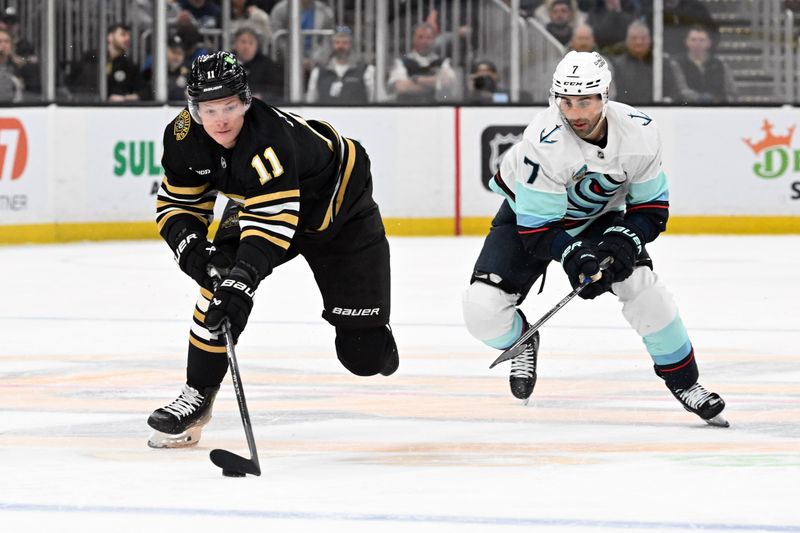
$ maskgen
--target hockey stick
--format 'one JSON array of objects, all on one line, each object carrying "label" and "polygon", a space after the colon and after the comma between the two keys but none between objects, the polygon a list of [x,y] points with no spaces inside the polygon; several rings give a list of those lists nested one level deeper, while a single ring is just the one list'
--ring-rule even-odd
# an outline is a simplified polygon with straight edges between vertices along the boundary
[{"label": "hockey stick", "polygon": [[247,474],[260,476],[261,472],[254,436],[245,397],[235,353],[233,338],[227,321],[223,327],[225,338],[227,355],[229,362],[235,392],[251,458],[247,459],[229,451],[221,449],[215,449],[210,452],[210,459],[214,464],[222,469],[222,475],[229,477],[243,477]]},{"label": "hockey stick", "polygon": [[[226,351],[231,372],[232,380],[251,458],[247,459],[229,451],[221,449],[215,449],[210,452],[210,459],[214,464],[222,469],[222,475],[229,477],[243,477],[247,474],[260,476],[261,472],[256,446],[239,370],[234,347],[234,341],[227,318],[222,327],[225,339]],[[208,271],[215,282],[215,287],[222,276],[212,266]]]},{"label": "hockey stick", "polygon": [[[551,309],[547,312],[534,324],[527,329],[514,344],[499,355],[489,367],[491,369],[500,363],[514,358],[521,354],[524,350],[526,341],[546,322],[586,287],[593,281],[589,278],[585,278],[582,283],[568,294]],[[606,270],[613,261],[613,257],[606,257],[600,264],[601,271]]]}]

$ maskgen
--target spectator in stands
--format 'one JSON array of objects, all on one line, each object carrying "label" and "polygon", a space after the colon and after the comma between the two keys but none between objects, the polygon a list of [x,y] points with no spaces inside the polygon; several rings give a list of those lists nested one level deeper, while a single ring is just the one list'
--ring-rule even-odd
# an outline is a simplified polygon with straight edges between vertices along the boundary
[{"label": "spectator in stands", "polygon": [[653,102],[653,88],[652,41],[649,28],[642,22],[636,21],[628,26],[625,47],[625,52],[621,55],[613,57],[611,63],[614,70],[614,84],[616,92],[616,99],[632,105],[644,104]]},{"label": "spectator in stands", "polygon": [[549,17],[550,21],[546,26],[547,31],[552,35],[563,45],[567,45],[572,37],[573,29],[571,24],[574,18],[574,13],[573,8],[569,0],[554,0],[549,7]]},{"label": "spectator in stands", "polygon": [[592,27],[587,24],[581,24],[575,28],[569,43],[569,50],[581,52],[591,52],[596,51],[596,44]]},{"label": "spectator in stands", "polygon": [[179,22],[176,28],[176,33],[182,41],[185,54],[185,58],[184,62],[186,66],[191,67],[192,62],[201,55],[207,54],[211,52],[207,47],[199,30],[193,22],[188,21]]},{"label": "spectator in stands", "polygon": [[[320,0],[300,0],[300,18],[301,30],[334,30],[334,17],[333,12],[329,6]],[[301,47],[303,55],[303,67],[306,79],[314,67],[325,62],[330,55],[329,38],[325,35],[306,35],[301,40]],[[270,13],[270,22],[273,34],[289,28],[289,9],[288,0],[281,0],[275,5]],[[278,49],[280,57],[285,58],[288,47],[288,33],[278,41]]]},{"label": "spectator in stands", "polygon": [[[550,14],[551,5],[558,0],[545,0],[542,4],[537,7],[534,12],[534,16],[541,24],[546,26],[551,21]],[[569,0],[570,5],[573,16],[572,20],[570,24],[573,28],[579,24],[584,23],[586,18],[586,14],[578,9],[578,0]]]},{"label": "spectator in stands", "polygon": [[211,0],[178,0],[178,4],[183,11],[189,14],[198,26],[205,28],[217,28],[221,26],[221,21],[222,15],[220,6]]},{"label": "spectator in stands", "polygon": [[167,46],[167,84],[168,100],[173,101],[185,100],[186,96],[185,92],[188,78],[191,69],[186,63],[186,54],[182,40],[177,34],[169,38]]},{"label": "spectator in stands", "polygon": [[11,38],[14,62],[17,67],[17,75],[22,82],[24,88],[22,99],[26,101],[41,99],[41,88],[40,65],[33,43],[21,34],[19,20],[14,7],[7,7],[0,17],[0,29],[7,31]]},{"label": "spectator in stands", "polygon": [[[719,28],[705,5],[700,0],[663,0],[663,12],[664,20],[663,25],[664,45],[664,52],[673,55],[680,55],[684,50],[685,39],[689,28],[696,25],[707,27],[714,48],[719,40]],[[652,29],[653,15],[653,0],[640,0],[642,14],[650,29]]]},{"label": "spectator in stands", "polygon": [[134,101],[147,98],[149,90],[140,73],[139,66],[128,57],[131,40],[130,28],[126,25],[121,23],[115,23],[108,28],[107,37],[107,56],[108,62],[107,69],[109,73],[107,89],[109,102]]},{"label": "spectator in stands", "polygon": [[[141,74],[138,65],[131,60],[128,56],[131,38],[130,29],[125,23],[114,23],[108,27],[107,36],[107,65],[106,63],[108,101],[115,102],[135,101],[150,98],[151,91]],[[92,99],[98,93],[98,58],[96,52],[88,52],[80,63],[74,66],[69,76],[68,85],[78,99],[88,96]]]},{"label": "spectator in stands", "polygon": [[312,71],[309,80],[306,97],[307,102],[312,103],[360,105],[375,101],[375,70],[373,66],[357,60],[353,57],[353,35],[350,27],[340,26],[336,31],[331,40],[332,57],[326,65],[317,67]]},{"label": "spectator in stands", "polygon": [[248,26],[254,29],[260,37],[261,47],[261,52],[267,54],[269,50],[269,44],[271,40],[271,29],[269,15],[255,4],[252,0],[231,0],[231,12],[230,31],[233,36],[241,27]]},{"label": "spectator in stands", "polygon": [[[166,56],[167,66],[167,99],[170,101],[182,101],[186,99],[185,91],[188,77],[190,72],[190,68],[185,61],[185,52],[182,40],[180,36],[176,34],[169,37],[167,44]],[[151,58],[142,72],[142,76],[148,83],[152,83],[153,78],[152,63]]]},{"label": "spectator in stands", "polygon": [[262,10],[267,13],[271,13],[272,8],[281,0],[248,0],[250,4],[254,5]]},{"label": "spectator in stands", "polygon": [[282,66],[277,63],[263,53],[260,40],[261,36],[252,27],[244,26],[235,33],[233,43],[233,52],[246,70],[248,78],[248,83],[254,96],[258,97],[271,105],[284,100],[284,79]]},{"label": "spectator in stands", "polygon": [[[534,16],[535,10],[543,4],[544,0],[520,0],[520,12],[521,16],[526,18]],[[504,0],[507,2],[510,0]]]},{"label": "spectator in stands", "polygon": [[438,101],[449,101],[457,98],[457,90],[456,75],[450,64],[448,59],[440,57],[432,50],[435,37],[435,30],[429,23],[420,23],[414,27],[412,43],[412,50],[404,56],[396,59],[390,73],[387,87],[389,94],[395,96],[397,102],[406,103],[432,103]]},{"label": "spectator in stands", "polygon": [[[486,60],[480,60],[475,63],[472,68],[468,80],[468,89],[466,101],[473,104],[496,104],[511,103],[512,101],[510,90],[502,84],[498,70],[496,66],[492,61]],[[530,93],[526,91],[520,91],[517,103],[529,103],[533,101]]]},{"label": "spectator in stands", "polygon": [[[462,62],[461,66],[466,67],[466,61],[470,49],[475,50],[478,46],[478,33],[474,30],[478,27],[479,9],[474,9],[474,0],[442,0],[437,9],[432,7],[423,21],[434,26],[435,34],[434,50],[441,56],[454,58],[458,49],[458,55]],[[459,21],[454,19],[456,2],[458,5]],[[467,6],[473,1],[473,8]],[[446,20],[441,20],[444,14]],[[390,14],[390,23],[393,18]],[[404,27],[401,22],[400,27]]]},{"label": "spectator in stands", "polygon": [[0,17],[0,29],[7,30],[12,39],[13,47],[15,56],[27,61],[31,58],[35,59],[35,48],[32,42],[27,39],[20,31],[20,23],[16,8],[10,6],[5,9]]},{"label": "spectator in stands", "polygon": [[0,30],[0,102],[21,102],[24,85],[18,74],[19,66],[13,53],[13,44],[11,34],[6,30]]},{"label": "spectator in stands", "polygon": [[587,21],[593,30],[598,49],[604,54],[617,54],[622,52],[626,38],[626,30],[635,17],[634,12],[634,7],[630,0],[598,0],[596,5],[589,11]]},{"label": "spectator in stands", "polygon": [[708,29],[698,25],[689,29],[686,40],[686,52],[670,62],[675,81],[675,92],[672,96],[674,103],[723,103],[732,101],[736,95],[735,86],[729,70],[725,64],[712,53],[712,44]]}]

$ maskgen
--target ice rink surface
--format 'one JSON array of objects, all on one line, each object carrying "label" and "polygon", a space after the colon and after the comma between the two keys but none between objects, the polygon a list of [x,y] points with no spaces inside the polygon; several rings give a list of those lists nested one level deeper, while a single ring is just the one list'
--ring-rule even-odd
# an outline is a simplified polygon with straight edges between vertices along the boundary
[{"label": "ice rink surface", "polygon": [[[0,531],[11,533],[32,531],[341,532],[427,532],[800,531],[800,237],[690,237],[666,235],[649,247],[660,276],[675,295],[694,344],[704,385],[725,397],[730,429],[710,427],[683,409],[656,376],[641,341],[627,325],[612,294],[593,301],[574,300],[543,328],[537,388],[525,407],[507,391],[508,364],[488,370],[496,353],[473,340],[462,325],[460,299],[482,240],[477,238],[392,238],[393,324],[401,355],[400,371],[390,377],[357,378],[338,364],[333,347],[333,329],[320,318],[321,300],[303,258],[280,267],[259,289],[253,314],[237,350],[264,475],[225,479],[207,457],[212,447],[247,453],[230,377],[226,378],[200,445],[193,449],[155,450],[146,447],[148,413],[174,399],[183,383],[188,329],[196,294],[192,281],[178,270],[161,241],[0,247],[3,303],[0,316]],[[569,291],[563,272],[553,264],[544,292],[522,305],[533,321]]]}]

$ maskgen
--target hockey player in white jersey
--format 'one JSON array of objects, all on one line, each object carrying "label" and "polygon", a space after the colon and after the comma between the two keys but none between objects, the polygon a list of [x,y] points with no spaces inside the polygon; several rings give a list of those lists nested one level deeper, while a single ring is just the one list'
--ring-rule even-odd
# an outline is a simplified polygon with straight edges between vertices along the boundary
[{"label": "hockey player in white jersey", "polygon": [[[713,425],[728,426],[720,414],[726,405],[722,399],[699,384],[694,350],[673,298],[656,276],[645,246],[665,230],[669,211],[668,181],[661,167],[661,140],[654,120],[639,110],[607,99],[612,74],[600,53],[570,52],[562,59],[553,75],[550,106],[534,118],[520,141],[507,152],[489,187],[506,198],[492,223],[462,302],[465,322],[471,334],[489,346],[503,350],[514,344],[529,326],[519,306],[539,277],[543,276],[550,260],[560,262],[574,288],[590,277],[592,281],[579,295],[589,300],[610,291],[620,299],[624,317],[643,340],[657,374],[685,408]],[[524,351],[511,362],[510,388],[515,397],[528,400],[535,386],[539,338],[538,330],[528,341]],[[600,264],[607,257],[614,258],[607,270],[601,271]]]}]

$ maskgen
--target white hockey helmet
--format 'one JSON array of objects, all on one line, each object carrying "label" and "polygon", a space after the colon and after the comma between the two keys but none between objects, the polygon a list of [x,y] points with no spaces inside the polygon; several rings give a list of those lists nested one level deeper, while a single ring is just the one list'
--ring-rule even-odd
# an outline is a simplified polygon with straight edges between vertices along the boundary
[{"label": "white hockey helmet", "polygon": [[607,101],[609,89],[612,80],[612,76],[607,62],[598,52],[583,52],[571,51],[564,56],[557,66],[554,73],[550,92],[552,97],[565,96],[581,96],[598,94],[602,97],[604,105]]}]

